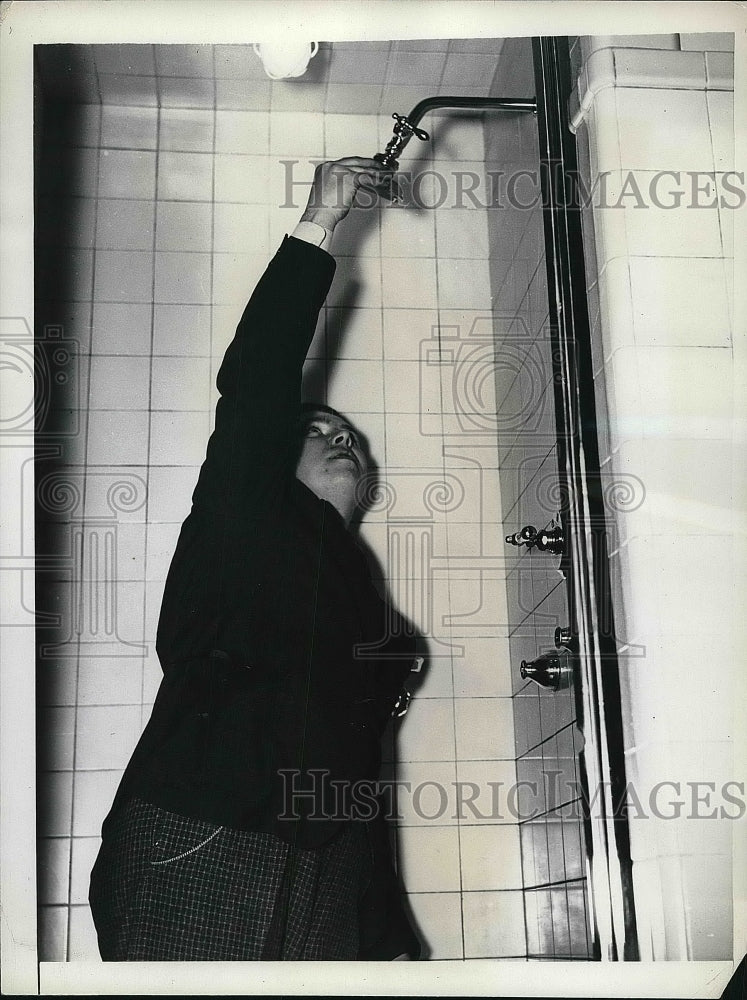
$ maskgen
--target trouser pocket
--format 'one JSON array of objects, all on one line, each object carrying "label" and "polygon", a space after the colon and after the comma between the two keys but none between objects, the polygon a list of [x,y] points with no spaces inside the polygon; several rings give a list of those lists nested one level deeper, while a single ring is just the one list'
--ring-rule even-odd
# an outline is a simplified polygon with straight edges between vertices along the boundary
[{"label": "trouser pocket", "polygon": [[157,869],[196,859],[208,851],[210,845],[216,848],[218,839],[224,830],[223,826],[206,821],[183,816],[159,809],[154,826],[154,836],[148,859],[150,869]]}]

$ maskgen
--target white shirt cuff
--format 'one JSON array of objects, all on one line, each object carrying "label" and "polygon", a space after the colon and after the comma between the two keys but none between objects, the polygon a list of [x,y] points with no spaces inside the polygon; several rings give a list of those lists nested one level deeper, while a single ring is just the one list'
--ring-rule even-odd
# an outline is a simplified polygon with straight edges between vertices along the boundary
[{"label": "white shirt cuff", "polygon": [[331,242],[332,233],[327,229],[316,223],[308,221],[300,221],[291,235],[295,238],[299,239],[324,249],[328,249]]}]

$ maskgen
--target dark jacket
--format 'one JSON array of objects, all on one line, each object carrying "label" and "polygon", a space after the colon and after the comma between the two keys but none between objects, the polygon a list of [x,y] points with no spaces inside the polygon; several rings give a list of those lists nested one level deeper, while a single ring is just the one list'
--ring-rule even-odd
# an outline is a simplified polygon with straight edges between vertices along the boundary
[{"label": "dark jacket", "polygon": [[[334,506],[316,496],[295,477],[302,366],[336,267],[333,258],[319,248],[287,236],[253,293],[218,373],[215,427],[167,577],[157,635],[157,650],[164,674],[151,717],[122,780],[114,805],[135,795],[172,811],[245,830],[265,830],[301,847],[317,847],[335,834],[341,820],[329,780],[351,782],[379,777],[380,739],[413,661],[416,637],[404,621],[376,592],[365,558]],[[316,797],[301,798],[301,819],[286,819],[290,783],[303,790],[316,789]],[[329,819],[308,818],[314,810],[332,815]]]}]

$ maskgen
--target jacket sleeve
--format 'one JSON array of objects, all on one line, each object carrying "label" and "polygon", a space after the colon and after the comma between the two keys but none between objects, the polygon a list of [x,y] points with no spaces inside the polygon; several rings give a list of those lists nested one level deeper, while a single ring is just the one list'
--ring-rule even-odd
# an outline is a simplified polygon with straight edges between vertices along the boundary
[{"label": "jacket sleeve", "polygon": [[219,370],[216,382],[220,395],[215,414],[215,424],[192,499],[194,508],[231,517],[245,517],[251,510],[271,503],[294,467],[303,362],[313,336],[319,312],[330,286],[335,269],[335,260],[322,249],[287,235],[253,292]]}]

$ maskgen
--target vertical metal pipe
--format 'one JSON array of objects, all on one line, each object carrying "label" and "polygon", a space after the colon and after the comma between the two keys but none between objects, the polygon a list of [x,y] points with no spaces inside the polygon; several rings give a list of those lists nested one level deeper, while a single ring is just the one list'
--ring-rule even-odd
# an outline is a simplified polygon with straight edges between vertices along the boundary
[{"label": "vertical metal pipe", "polygon": [[567,38],[537,38],[533,43],[537,88],[542,190],[553,354],[559,473],[569,502],[562,518],[568,545],[564,566],[569,586],[569,601],[578,647],[578,706],[587,743],[581,758],[593,804],[586,821],[590,845],[588,864],[596,936],[602,960],[639,959],[635,918],[628,823],[620,807],[626,783],[618,661],[611,604],[604,506],[601,492],[592,363],[579,202],[575,185],[577,169],[574,141],[564,122],[571,77]]}]

